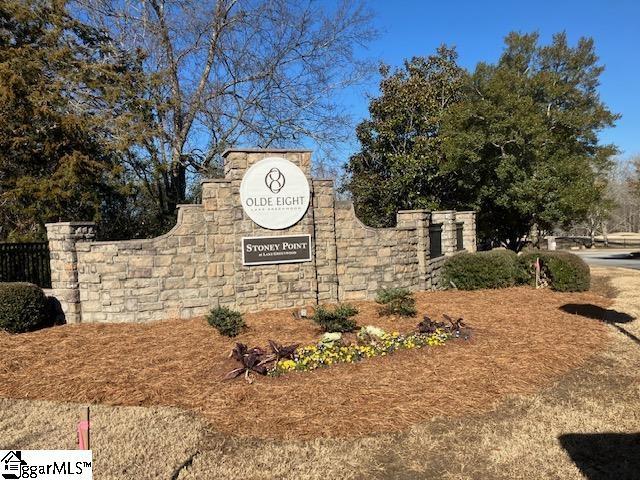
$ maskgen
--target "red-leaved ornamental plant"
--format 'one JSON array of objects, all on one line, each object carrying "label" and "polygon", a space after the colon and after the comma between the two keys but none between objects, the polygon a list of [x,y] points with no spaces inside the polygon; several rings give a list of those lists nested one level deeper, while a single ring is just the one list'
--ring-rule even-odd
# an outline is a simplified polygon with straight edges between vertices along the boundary
[{"label": "red-leaved ornamental plant", "polygon": [[448,324],[444,322],[435,322],[425,314],[423,321],[418,324],[417,327],[418,332],[424,334],[434,334],[438,329],[447,333],[456,338],[463,338],[466,340],[471,337],[471,328],[467,327],[461,316],[455,320],[451,317],[445,314],[442,315]]},{"label": "red-leaved ornamental plant", "polygon": [[299,344],[283,345],[269,339],[269,345],[272,353],[267,354],[264,350],[258,347],[248,348],[246,344],[240,343],[236,343],[229,356],[239,362],[240,366],[226,374],[224,378],[229,379],[236,378],[243,375],[248,382],[252,383],[251,373],[256,373],[260,375],[266,375],[268,372],[268,365],[279,360],[292,358]]},{"label": "red-leaved ornamental plant", "polygon": [[285,359],[291,359],[293,356],[296,350],[300,345],[299,343],[288,345],[283,345],[271,340],[268,341],[273,357],[272,361],[277,361]]},{"label": "red-leaved ornamental plant", "polygon": [[246,344],[240,343],[236,343],[236,345],[231,352],[230,357],[240,362],[241,366],[231,371],[225,375],[224,379],[230,379],[238,377],[244,374],[246,380],[250,383],[253,381],[250,376],[251,372],[257,373],[261,375],[267,375],[267,370],[266,363],[269,361],[264,359],[265,351],[257,347],[249,349]]}]

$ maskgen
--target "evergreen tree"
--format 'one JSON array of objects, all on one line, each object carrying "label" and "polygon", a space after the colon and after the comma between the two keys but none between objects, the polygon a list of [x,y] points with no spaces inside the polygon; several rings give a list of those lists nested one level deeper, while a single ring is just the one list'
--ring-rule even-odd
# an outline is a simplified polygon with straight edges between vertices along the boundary
[{"label": "evergreen tree", "polygon": [[108,35],[71,18],[66,10],[64,0],[28,2],[5,0],[0,6],[0,238],[19,239],[43,238],[45,222],[80,220],[112,221],[102,214],[115,211],[114,205],[125,205],[129,191],[119,154],[130,146],[131,129],[121,128],[122,124],[135,125],[132,117],[144,111],[144,106],[136,97],[136,85],[141,81],[134,62],[115,48]]},{"label": "evergreen tree", "polygon": [[396,211],[402,209],[474,209],[478,211],[478,230],[482,240],[519,250],[532,229],[543,231],[585,220],[603,200],[605,178],[616,148],[598,142],[598,131],[613,125],[617,118],[599,98],[597,89],[603,68],[598,64],[592,39],[581,39],[575,47],[570,47],[564,34],[556,34],[549,46],[538,45],[538,34],[523,35],[512,33],[506,39],[505,50],[496,65],[479,63],[471,76],[457,66],[455,52],[442,46],[434,56],[407,62],[403,70],[390,75],[384,69],[380,96],[370,103],[371,118],[362,122],[356,131],[362,149],[348,160],[346,188],[353,197],[357,213],[364,222],[373,226],[393,225]]},{"label": "evergreen tree", "polygon": [[539,46],[537,33],[524,35],[512,33],[506,39],[505,50],[496,65],[479,64],[470,79],[465,100],[448,111],[443,148],[449,170],[458,172],[462,180],[458,186],[459,203],[475,208],[478,212],[479,233],[486,240],[518,250],[532,229],[543,231],[585,220],[596,204],[603,201],[603,180],[610,165],[610,158],[616,151],[612,145],[601,145],[598,140],[598,131],[613,124],[617,118],[599,98],[597,90],[603,67],[598,65],[592,39],[580,39],[575,47],[569,47],[565,33],[556,34],[549,46]]},{"label": "evergreen tree", "polygon": [[350,158],[347,168],[348,177],[344,186],[352,195],[357,215],[362,221],[373,226],[389,226],[394,224],[396,212],[402,209],[435,209],[452,201],[454,196],[455,173],[444,169],[441,128],[446,111],[462,99],[465,71],[456,64],[456,51],[442,45],[434,56],[416,57],[404,63],[404,68],[392,73],[385,67],[381,68],[382,79],[380,84],[381,96],[372,100],[369,107],[370,119],[363,121],[357,128],[357,137],[361,145],[361,150]]}]

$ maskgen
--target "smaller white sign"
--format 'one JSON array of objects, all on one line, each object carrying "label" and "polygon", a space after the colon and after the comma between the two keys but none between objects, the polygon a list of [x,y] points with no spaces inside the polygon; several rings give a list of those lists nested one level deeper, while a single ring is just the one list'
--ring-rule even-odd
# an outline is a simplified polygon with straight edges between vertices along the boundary
[{"label": "smaller white sign", "polygon": [[92,450],[0,450],[0,477],[7,480],[20,479],[24,478],[44,480],[92,480]]}]

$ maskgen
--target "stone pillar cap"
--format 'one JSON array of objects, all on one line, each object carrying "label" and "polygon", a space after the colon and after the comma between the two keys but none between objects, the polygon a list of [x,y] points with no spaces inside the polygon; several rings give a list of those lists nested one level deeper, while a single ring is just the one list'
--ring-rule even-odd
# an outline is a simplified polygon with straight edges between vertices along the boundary
[{"label": "stone pillar cap", "polygon": [[236,147],[227,149],[222,153],[222,157],[226,157],[228,154],[236,152],[243,153],[273,153],[304,152],[314,152],[310,149],[290,148],[267,148],[263,149],[259,148],[234,148]]},{"label": "stone pillar cap", "polygon": [[67,222],[59,222],[45,223],[45,226],[53,226],[57,225],[64,226],[95,226],[96,224],[95,222],[91,221],[69,221]]}]

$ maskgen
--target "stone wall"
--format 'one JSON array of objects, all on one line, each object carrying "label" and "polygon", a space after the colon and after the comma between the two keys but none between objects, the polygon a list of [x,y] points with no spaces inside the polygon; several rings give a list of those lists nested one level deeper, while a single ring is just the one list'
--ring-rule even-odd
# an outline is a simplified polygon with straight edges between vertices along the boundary
[{"label": "stone wall", "polygon": [[337,260],[338,286],[338,297],[342,300],[364,299],[373,297],[379,288],[395,286],[415,290],[423,289],[425,276],[424,268],[425,257],[428,253],[428,244],[425,252],[425,243],[429,239],[424,234],[424,225],[428,226],[429,213],[419,211],[399,212],[397,216],[397,228],[374,228],[368,227],[358,220],[350,202],[342,202],[336,206],[336,242],[339,254]]},{"label": "stone wall", "polygon": [[[396,228],[380,229],[367,227],[358,220],[350,203],[336,202],[332,180],[310,180],[311,205],[302,219],[292,227],[278,231],[264,229],[248,218],[239,202],[239,188],[244,173],[250,166],[268,156],[281,156],[298,165],[310,179],[311,152],[304,150],[232,150],[225,153],[225,178],[202,181],[202,204],[179,206],[177,224],[169,233],[153,239],[95,243],[93,223],[59,223],[47,225],[51,257],[53,293],[60,301],[68,322],[136,322],[170,318],[185,318],[206,314],[213,306],[222,305],[245,312],[265,309],[294,307],[373,297],[380,287],[398,286],[418,290],[438,287],[436,263],[429,259],[429,223],[443,222],[443,251],[447,255],[455,253],[455,222],[465,222],[465,247],[475,250],[475,212],[430,212],[418,210],[398,212]],[[298,263],[244,266],[242,262],[241,237],[309,234],[312,239],[312,261]]]},{"label": "stone wall", "polygon": [[177,225],[167,234],[153,239],[116,242],[86,242],[77,244],[78,275],[82,320],[90,322],[111,321],[143,321],[161,318],[188,317],[206,312],[210,307],[210,290],[221,293],[214,284],[217,277],[208,275],[212,270],[206,232],[207,216],[200,205],[180,206]]},{"label": "stone wall", "polygon": [[439,257],[428,260],[427,275],[428,279],[427,288],[432,290],[436,290],[441,289],[446,287],[442,284],[441,270],[447,258],[445,255]]}]

